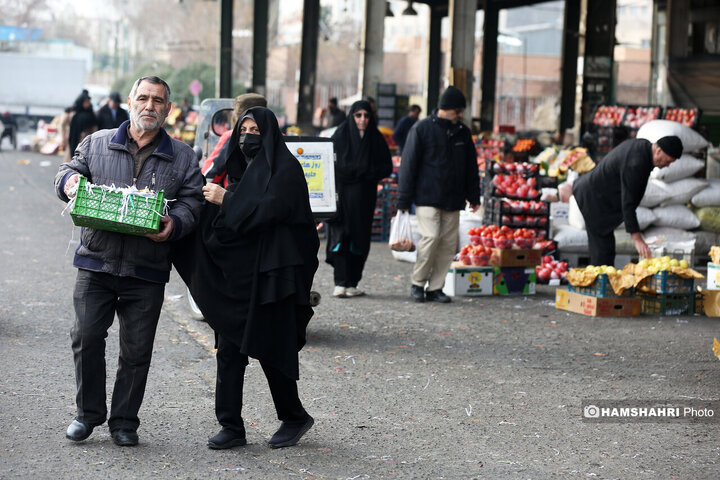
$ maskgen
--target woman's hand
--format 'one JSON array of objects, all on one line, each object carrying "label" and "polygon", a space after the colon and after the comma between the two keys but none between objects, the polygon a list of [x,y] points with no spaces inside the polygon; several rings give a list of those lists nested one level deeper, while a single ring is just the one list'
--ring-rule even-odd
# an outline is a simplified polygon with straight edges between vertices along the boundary
[{"label": "woman's hand", "polygon": [[222,205],[223,199],[227,191],[224,188],[217,184],[211,183],[207,183],[202,189],[204,197],[208,202],[218,205]]}]

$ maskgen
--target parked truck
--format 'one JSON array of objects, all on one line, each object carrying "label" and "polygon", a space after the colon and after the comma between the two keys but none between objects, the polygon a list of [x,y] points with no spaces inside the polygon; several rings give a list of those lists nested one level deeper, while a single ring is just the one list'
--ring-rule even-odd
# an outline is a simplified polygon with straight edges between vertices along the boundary
[{"label": "parked truck", "polygon": [[26,54],[0,53],[0,70],[3,74],[0,83],[0,111],[8,111],[20,119],[35,121],[40,118],[48,119],[62,113],[65,108],[70,107],[84,87],[85,77],[85,60],[64,58],[43,57]]}]

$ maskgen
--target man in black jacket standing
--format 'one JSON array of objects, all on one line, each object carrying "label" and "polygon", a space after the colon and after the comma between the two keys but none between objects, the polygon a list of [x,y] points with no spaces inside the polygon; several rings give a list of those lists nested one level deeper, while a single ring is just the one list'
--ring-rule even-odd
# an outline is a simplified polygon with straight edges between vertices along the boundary
[{"label": "man in black jacket standing", "polygon": [[474,210],[478,209],[480,192],[476,152],[469,128],[461,122],[466,103],[463,93],[452,85],[442,93],[437,110],[429,116],[415,124],[408,135],[402,154],[402,161],[399,173],[399,185],[400,193],[398,205],[399,210],[408,210],[415,202],[419,231],[422,236],[417,249],[417,258],[412,277],[411,297],[417,302],[432,301],[447,303],[452,300],[442,292],[446,275],[457,249],[459,218],[459,211],[465,208],[466,199]]},{"label": "man in black jacket standing", "polygon": [[107,102],[104,106],[99,109],[97,116],[99,129],[107,129],[118,128],[121,124],[129,119],[128,112],[121,107],[121,99],[118,92],[111,92]]},{"label": "man in black jacket standing", "polygon": [[683,148],[681,140],[676,136],[666,136],[651,144],[647,139],[632,139],[624,141],[603,158],[594,169],[580,177],[573,185],[573,193],[579,208],[583,215],[588,235],[591,265],[614,265],[615,253],[615,245],[614,230],[624,221],[626,231],[630,233],[635,247],[639,255],[644,258],[649,258],[651,253],[640,232],[636,212],[644,194],[653,167],[664,168],[681,156]]},{"label": "man in black jacket standing", "polygon": [[411,128],[417,121],[422,110],[420,106],[415,104],[410,106],[409,110],[407,115],[402,117],[395,126],[392,136],[399,148],[400,154],[404,148],[407,137]]}]

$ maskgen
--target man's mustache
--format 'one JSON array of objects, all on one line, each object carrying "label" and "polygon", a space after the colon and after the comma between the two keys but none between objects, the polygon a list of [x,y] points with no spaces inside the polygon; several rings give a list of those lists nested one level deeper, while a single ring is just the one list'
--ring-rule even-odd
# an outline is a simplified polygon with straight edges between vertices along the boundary
[{"label": "man's mustache", "polygon": [[155,119],[159,118],[158,117],[158,114],[154,112],[144,112],[140,114],[140,117],[149,116]]}]

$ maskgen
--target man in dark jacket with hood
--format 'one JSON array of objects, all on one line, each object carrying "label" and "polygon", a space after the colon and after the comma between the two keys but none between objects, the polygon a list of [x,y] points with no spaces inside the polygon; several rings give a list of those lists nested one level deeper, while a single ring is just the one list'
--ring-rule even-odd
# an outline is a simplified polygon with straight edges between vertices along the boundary
[{"label": "man in dark jacket with hood", "polygon": [[[95,185],[135,186],[138,190],[164,191],[167,213],[160,218],[160,232],[141,236],[83,227],[73,263],[78,269],[74,292],[75,323],[71,333],[77,388],[77,416],[67,429],[66,437],[73,441],[84,441],[106,418],[114,442],[120,446],[138,445],[138,414],[143,398],[152,355],[154,337],[164,298],[164,289],[170,275],[170,243],[188,233],[195,227],[201,207],[203,181],[194,152],[189,146],[168,136],[162,126],[171,108],[169,87],[161,78],[151,76],[137,79],[129,95],[130,120],[116,129],[98,131],[82,140],[70,163],[63,163],[55,179],[56,194],[65,202],[75,197],[80,174]],[[120,329],[120,353],[109,418],[106,401],[105,339],[117,313]]]},{"label": "man in dark jacket with hood", "polygon": [[626,231],[631,235],[635,247],[639,255],[644,258],[650,257],[651,253],[640,232],[636,211],[644,195],[650,174],[654,167],[662,168],[669,165],[682,155],[683,147],[681,140],[676,136],[666,136],[651,144],[647,139],[630,139],[623,142],[615,148],[593,169],[576,180],[573,186],[573,194],[585,221],[588,236],[591,264],[596,265],[614,265],[615,255],[615,243],[614,230],[624,221]]},{"label": "man in dark jacket with hood", "polygon": [[437,110],[429,116],[415,124],[409,132],[402,154],[402,161],[399,173],[399,210],[408,210],[415,202],[419,230],[422,237],[417,248],[417,258],[412,277],[411,297],[417,302],[432,301],[447,303],[452,300],[442,292],[444,280],[457,249],[459,218],[459,211],[465,208],[466,200],[475,211],[478,207],[480,191],[476,152],[469,128],[461,122],[466,103],[464,94],[454,86],[450,86],[442,93]]}]

